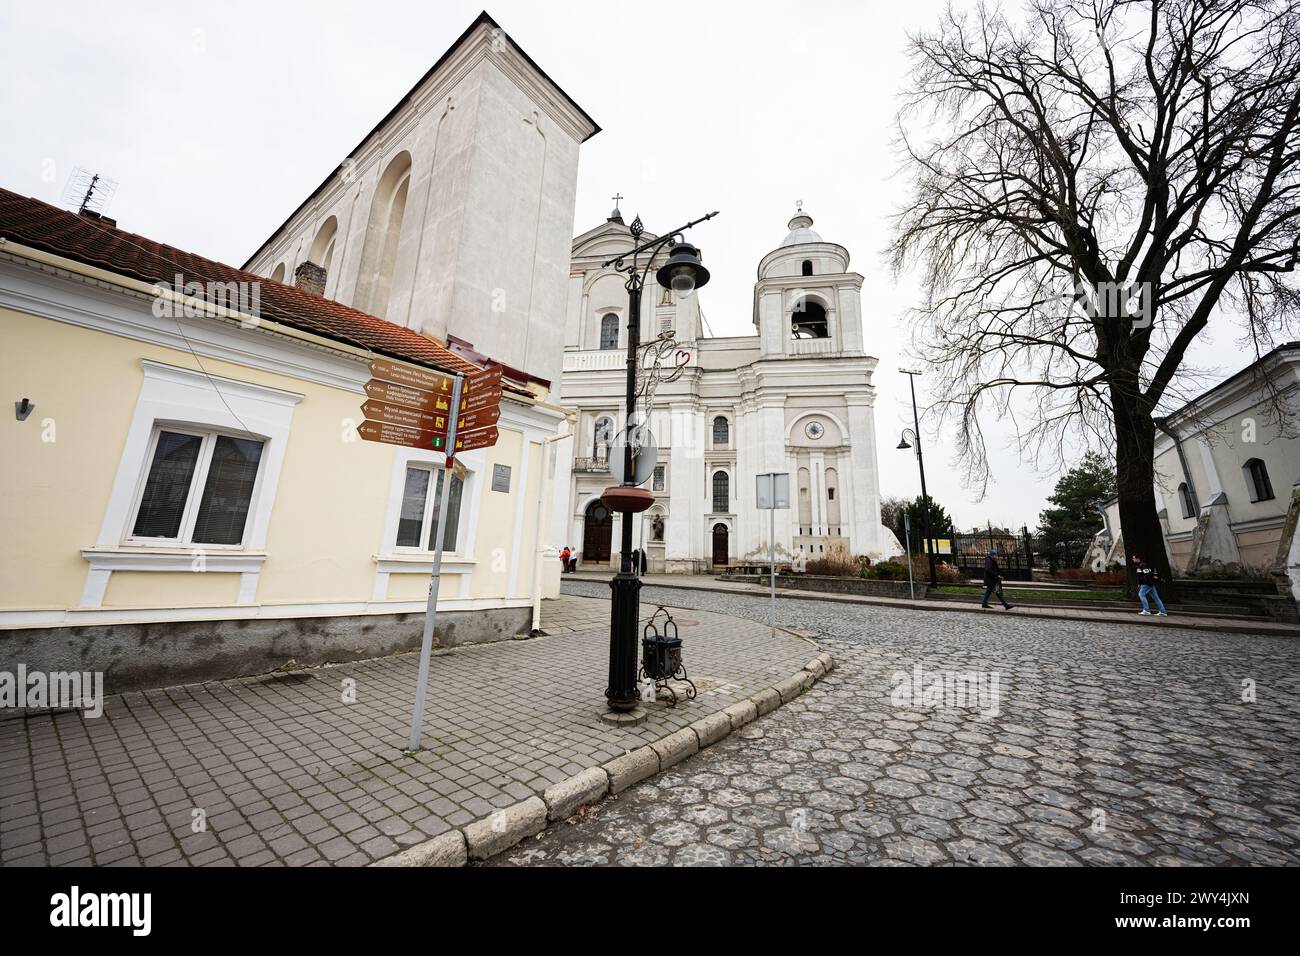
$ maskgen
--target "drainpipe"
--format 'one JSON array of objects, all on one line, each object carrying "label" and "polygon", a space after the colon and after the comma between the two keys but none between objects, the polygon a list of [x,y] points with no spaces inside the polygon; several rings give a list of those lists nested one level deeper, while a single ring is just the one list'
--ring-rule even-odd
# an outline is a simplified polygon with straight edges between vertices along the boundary
[{"label": "drainpipe", "polygon": [[573,419],[566,416],[567,429],[564,433],[542,440],[542,475],[535,532],[535,552],[532,577],[532,618],[530,635],[535,637],[541,634],[541,604],[542,564],[545,547],[542,540],[543,517],[549,513],[549,509],[544,506],[548,496],[547,492],[548,486],[551,481],[553,444],[567,438],[574,437]]},{"label": "drainpipe", "polygon": [[1200,511],[1199,499],[1196,492],[1193,480],[1188,467],[1181,441],[1174,431],[1167,426],[1168,418],[1153,418],[1153,422],[1158,429],[1170,437],[1173,441],[1180,464],[1181,470],[1190,495],[1194,518]]}]

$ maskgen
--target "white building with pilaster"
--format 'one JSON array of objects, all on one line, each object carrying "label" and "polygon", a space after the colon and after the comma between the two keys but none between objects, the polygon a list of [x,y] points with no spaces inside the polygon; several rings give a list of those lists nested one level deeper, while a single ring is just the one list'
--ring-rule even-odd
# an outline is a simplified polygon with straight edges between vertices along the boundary
[{"label": "white building with pilaster", "polygon": [[[698,294],[681,301],[648,278],[638,330],[642,344],[668,333],[677,343],[667,356],[671,366],[685,366],[678,377],[659,386],[654,396],[650,421],[659,456],[648,486],[657,499],[634,528],[634,546],[643,548],[651,571],[689,572],[766,558],[770,548],[769,515],[755,508],[755,475],[782,471],[791,474],[791,509],[776,512],[776,549],[786,561],[801,551],[810,561],[837,548],[875,560],[903,553],[892,533],[881,526],[872,377],[877,360],[864,349],[860,274],[849,271],[849,251],[812,231],[813,219],[800,209],[788,224],[788,235],[760,261],[753,297],[753,335],[724,337],[706,335]],[[621,515],[608,513],[599,496],[613,481],[609,465],[611,440],[621,431],[625,392],[628,299],[624,275],[602,264],[633,247],[631,232],[616,208],[607,221],[573,241],[560,403],[578,413],[573,437],[560,448],[551,541],[574,548],[586,568],[617,565]]]}]

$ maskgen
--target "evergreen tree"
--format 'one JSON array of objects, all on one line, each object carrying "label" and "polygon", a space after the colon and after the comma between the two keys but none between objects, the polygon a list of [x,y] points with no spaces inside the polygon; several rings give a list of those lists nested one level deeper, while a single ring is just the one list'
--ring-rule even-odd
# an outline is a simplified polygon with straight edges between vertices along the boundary
[{"label": "evergreen tree", "polygon": [[1039,521],[1043,553],[1047,556],[1051,569],[1079,566],[1093,537],[1104,525],[1100,510],[1102,504],[1117,495],[1116,471],[1113,464],[1100,453],[1088,452],[1080,463],[1066,472],[1057,482],[1053,494],[1047,499],[1052,506],[1040,512]]}]

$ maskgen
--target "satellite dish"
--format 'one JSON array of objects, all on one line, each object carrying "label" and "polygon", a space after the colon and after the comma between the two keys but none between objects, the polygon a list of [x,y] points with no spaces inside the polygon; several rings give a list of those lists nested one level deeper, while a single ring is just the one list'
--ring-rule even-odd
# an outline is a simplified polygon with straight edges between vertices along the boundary
[{"label": "satellite dish", "polygon": [[658,457],[658,447],[653,435],[648,428],[642,425],[633,425],[623,431],[610,445],[609,457],[611,476],[616,483],[624,484],[624,450],[628,442],[628,434],[633,436],[633,472],[630,483],[639,486],[649,480],[653,473]]}]

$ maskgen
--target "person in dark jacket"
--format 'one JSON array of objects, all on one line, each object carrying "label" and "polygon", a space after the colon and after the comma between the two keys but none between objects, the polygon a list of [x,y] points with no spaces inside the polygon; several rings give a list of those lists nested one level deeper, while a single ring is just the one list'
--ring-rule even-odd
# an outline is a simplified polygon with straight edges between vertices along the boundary
[{"label": "person in dark jacket", "polygon": [[1138,584],[1138,595],[1143,609],[1138,613],[1144,616],[1151,616],[1149,598],[1153,598],[1158,610],[1158,616],[1168,616],[1165,607],[1156,589],[1156,582],[1160,579],[1155,569],[1145,564],[1141,557],[1135,554],[1131,556],[1135,574]]},{"label": "person in dark jacket", "polygon": [[990,597],[995,594],[1002,603],[1004,608],[1010,610],[1013,606],[1006,601],[1002,588],[1002,579],[995,549],[989,549],[986,559],[984,574],[984,591],[982,603],[982,607],[991,608],[989,601]]}]

